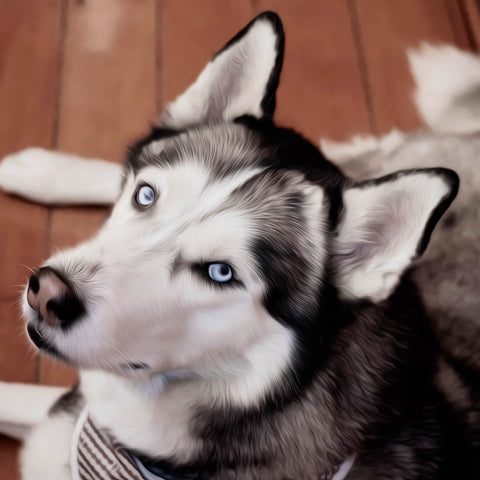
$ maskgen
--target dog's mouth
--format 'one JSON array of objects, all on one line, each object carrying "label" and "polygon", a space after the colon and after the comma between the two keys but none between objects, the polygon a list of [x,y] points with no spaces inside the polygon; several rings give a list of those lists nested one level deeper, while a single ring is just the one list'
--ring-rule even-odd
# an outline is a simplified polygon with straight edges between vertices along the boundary
[{"label": "dog's mouth", "polygon": [[27,326],[27,332],[29,337],[34,344],[38,349],[47,353],[65,362],[69,363],[69,360],[61,353],[57,349],[53,344],[46,339],[39,329],[37,324],[36,326],[33,322],[29,322]]},{"label": "dog's mouth", "polygon": [[[72,365],[75,364],[70,359],[58,350],[52,342],[45,338],[37,322],[32,321],[27,324],[27,333],[30,339],[39,350],[65,363]],[[148,371],[151,367],[143,362],[126,362],[120,365],[120,370],[132,372],[139,371]]]}]

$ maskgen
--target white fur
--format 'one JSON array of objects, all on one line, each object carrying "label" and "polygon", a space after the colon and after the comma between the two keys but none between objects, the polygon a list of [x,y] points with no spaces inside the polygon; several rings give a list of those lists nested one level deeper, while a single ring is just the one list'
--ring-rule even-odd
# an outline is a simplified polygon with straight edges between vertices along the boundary
[{"label": "white fur", "polygon": [[50,151],[39,148],[28,148],[19,152],[7,156],[0,162],[0,188],[9,193],[15,194],[40,203],[63,205],[88,204],[112,204],[116,199],[119,193],[122,174],[122,169],[121,165],[101,160],[87,159],[59,152]]},{"label": "white fur", "polygon": [[40,423],[46,416],[49,409],[53,404],[66,390],[65,388],[13,383],[0,382],[0,432],[21,440],[25,439],[33,427]]},{"label": "white fur", "polygon": [[320,139],[320,148],[327,158],[332,159],[339,165],[353,158],[373,153],[381,149],[387,155],[394,151],[398,146],[403,144],[405,134],[396,129],[392,129],[389,133],[383,136],[379,137],[371,135],[356,135],[346,142],[339,142],[324,138]]},{"label": "white fur", "polygon": [[339,469],[332,478],[331,480],[344,480],[347,476],[352,468],[354,464],[356,456],[352,455],[340,465]]},{"label": "white fur", "polygon": [[480,129],[479,106],[478,102],[480,79],[480,57],[472,53],[461,51],[451,45],[435,46],[424,43],[417,49],[409,49],[408,56],[410,66],[416,85],[415,99],[420,113],[427,124],[437,132],[450,133],[466,133],[475,132]]},{"label": "white fur", "polygon": [[76,417],[65,414],[61,414],[53,417],[47,417],[36,426],[32,431],[25,443],[21,453],[21,468],[22,480],[71,480],[69,460],[70,458],[70,448]]}]

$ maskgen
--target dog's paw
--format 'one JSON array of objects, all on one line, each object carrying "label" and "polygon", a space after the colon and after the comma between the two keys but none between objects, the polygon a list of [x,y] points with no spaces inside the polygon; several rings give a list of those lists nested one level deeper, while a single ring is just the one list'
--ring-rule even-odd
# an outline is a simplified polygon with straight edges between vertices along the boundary
[{"label": "dog's paw", "polygon": [[96,159],[87,159],[73,155],[37,148],[28,148],[4,158],[0,163],[0,188],[9,193],[17,195],[40,203],[52,205],[71,205],[88,204],[109,205],[113,203],[119,194],[122,176],[122,167],[118,164]]},{"label": "dog's paw", "polygon": [[18,195],[36,201],[47,203],[51,202],[55,196],[55,178],[65,165],[61,158],[61,154],[53,152],[40,148],[28,148],[7,156],[0,162],[0,188],[8,193]]}]

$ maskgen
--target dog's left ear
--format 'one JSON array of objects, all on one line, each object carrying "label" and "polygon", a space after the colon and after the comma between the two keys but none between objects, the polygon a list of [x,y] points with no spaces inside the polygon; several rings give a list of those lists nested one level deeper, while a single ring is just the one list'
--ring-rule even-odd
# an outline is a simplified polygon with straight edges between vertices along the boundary
[{"label": "dog's left ear", "polygon": [[280,19],[275,13],[266,12],[259,15],[233,38],[218,52],[191,86],[173,102],[168,105],[160,120],[162,126],[175,129],[187,128],[192,125],[210,122],[227,121],[246,115],[262,118],[272,117],[275,107],[275,95],[283,62],[284,34]]},{"label": "dog's left ear", "polygon": [[337,231],[337,236],[334,241],[334,258],[337,275],[337,285],[343,298],[356,299],[364,298],[377,302],[388,298],[397,285],[404,271],[416,257],[422,255],[429,241],[433,228],[456,196],[459,182],[458,177],[453,171],[439,168],[399,172],[379,179],[367,181],[355,184],[345,190],[343,195],[344,209]]}]

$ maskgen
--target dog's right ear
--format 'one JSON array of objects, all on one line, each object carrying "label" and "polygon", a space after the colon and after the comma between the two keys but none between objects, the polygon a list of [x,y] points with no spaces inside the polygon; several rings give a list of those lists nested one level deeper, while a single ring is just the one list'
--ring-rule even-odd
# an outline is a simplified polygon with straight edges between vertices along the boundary
[{"label": "dog's right ear", "polygon": [[387,298],[392,294],[405,270],[410,267],[412,261],[422,255],[429,241],[432,231],[457,194],[459,183],[458,175],[451,170],[440,168],[400,171],[381,178],[357,183],[347,187],[343,193],[344,212],[337,228],[337,235],[334,240],[334,261],[337,274],[336,282],[342,297],[349,299],[368,299],[374,302],[379,302]]},{"label": "dog's right ear", "polygon": [[195,82],[173,102],[168,105],[160,120],[162,126],[174,129],[182,129],[197,124],[224,121],[231,121],[241,116],[248,115],[258,118],[271,118],[275,108],[275,95],[283,62],[284,42],[284,35],[280,18],[273,12],[264,12],[258,16],[226,44],[207,65]]}]

